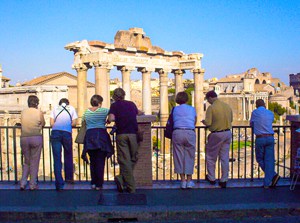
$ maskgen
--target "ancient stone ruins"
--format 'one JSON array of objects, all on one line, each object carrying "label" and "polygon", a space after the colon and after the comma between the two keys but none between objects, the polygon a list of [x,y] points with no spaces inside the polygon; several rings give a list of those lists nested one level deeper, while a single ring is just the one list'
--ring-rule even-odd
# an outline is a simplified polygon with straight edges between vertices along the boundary
[{"label": "ancient stone ruins", "polygon": [[151,113],[151,90],[150,81],[152,72],[158,72],[160,81],[160,120],[162,125],[165,124],[169,113],[168,108],[168,73],[173,73],[175,77],[175,93],[183,90],[183,75],[186,70],[190,70],[194,76],[195,89],[194,94],[194,100],[199,123],[203,114],[203,83],[204,69],[201,68],[201,60],[203,55],[199,53],[189,54],[185,54],[180,51],[169,52],[157,46],[153,46],[150,39],[141,28],[131,28],[127,31],[118,31],[115,36],[113,44],[107,43],[100,41],[90,41],[84,40],[66,44],[65,49],[69,50],[74,52],[74,62],[72,66],[77,71],[78,79],[78,96],[77,100],[79,117],[83,114],[87,101],[86,83],[87,77],[87,70],[94,67],[95,73],[95,92],[104,98],[103,107],[110,107],[110,97],[109,90],[110,70],[114,67],[121,71],[122,77],[122,86],[126,93],[126,99],[130,100],[130,78],[131,72],[135,70],[141,73],[143,86],[142,87],[142,109],[146,115]]}]

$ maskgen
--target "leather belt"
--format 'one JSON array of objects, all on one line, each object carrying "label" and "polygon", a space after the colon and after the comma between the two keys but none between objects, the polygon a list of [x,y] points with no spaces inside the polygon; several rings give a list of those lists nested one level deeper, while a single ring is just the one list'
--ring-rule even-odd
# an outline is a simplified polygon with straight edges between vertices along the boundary
[{"label": "leather belt", "polygon": [[195,129],[187,128],[176,128],[173,130],[190,130],[195,131]]},{"label": "leather belt", "polygon": [[212,133],[221,132],[226,132],[231,130],[229,129],[223,129],[225,130],[216,131],[212,131]]},{"label": "leather belt", "polygon": [[227,129],[223,130],[217,131],[213,131],[210,133],[214,133],[223,132],[230,131],[230,129]]},{"label": "leather belt", "polygon": [[270,137],[275,135],[273,134],[262,134],[260,135],[256,135],[256,139],[257,138]]}]

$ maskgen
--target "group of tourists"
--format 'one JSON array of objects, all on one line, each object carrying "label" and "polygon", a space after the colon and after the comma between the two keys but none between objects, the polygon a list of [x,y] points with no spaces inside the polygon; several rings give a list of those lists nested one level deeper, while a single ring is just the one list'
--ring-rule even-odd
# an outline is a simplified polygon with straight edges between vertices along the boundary
[{"label": "group of tourists", "polygon": [[[142,114],[133,102],[125,100],[125,91],[121,88],[116,88],[113,93],[114,102],[110,108],[102,108],[103,98],[99,95],[93,95],[90,100],[91,107],[86,110],[82,117],[82,124],[85,123],[86,127],[83,150],[81,156],[85,162],[90,163],[91,181],[91,188],[97,190],[102,188],[104,180],[104,174],[105,160],[114,154],[114,150],[110,136],[106,129],[106,124],[114,122],[116,129],[117,160],[120,167],[120,175],[115,177],[115,181],[120,192],[127,191],[130,193],[135,193],[136,189],[133,173],[133,169],[137,160],[138,146],[137,136],[138,126],[136,116]],[[50,125],[52,129],[50,138],[54,162],[55,187],[57,191],[63,190],[65,183],[74,184],[73,174],[74,170],[73,163],[73,150],[72,127],[76,126],[78,116],[73,106],[69,105],[69,99],[63,98],[59,101],[59,105],[52,110],[50,118]],[[26,190],[28,177],[30,177],[29,184],[29,189],[32,190],[38,189],[38,174],[41,152],[43,145],[42,129],[45,125],[45,119],[42,111],[38,109],[39,101],[38,97],[31,94],[28,98],[28,108],[24,109],[21,114],[21,151],[24,156],[24,160],[22,176],[20,183],[20,190]],[[64,179],[62,175],[62,150],[64,154]]]},{"label": "group of tourists", "polygon": [[[125,91],[121,88],[116,88],[112,97],[114,101],[109,108],[102,108],[103,98],[99,95],[93,95],[90,100],[91,107],[87,108],[82,117],[82,124],[86,125],[86,130],[81,157],[85,162],[90,163],[91,181],[91,188],[97,190],[103,188],[105,160],[114,154],[114,149],[109,135],[106,128],[106,124],[114,123],[116,131],[117,160],[120,167],[120,173],[114,178],[118,192],[136,193],[136,188],[133,170],[138,158],[138,141],[137,137],[138,127],[136,116],[143,114],[132,101],[125,100]],[[219,100],[215,91],[208,91],[205,98],[210,104],[206,112],[205,119],[201,121],[209,129],[210,133],[207,140],[206,151],[207,174],[204,179],[213,185],[217,183],[215,174],[217,158],[221,163],[221,177],[218,182],[221,188],[227,188],[229,168],[229,150],[232,137],[231,131],[233,118],[232,110],[229,105]],[[189,95],[185,92],[178,92],[175,100],[178,105],[172,109],[173,123],[172,142],[175,173],[179,174],[181,181],[181,189],[193,188],[195,184],[192,179],[194,169],[196,146],[196,139],[195,126],[197,122],[197,116],[195,108],[188,104]],[[52,128],[50,140],[51,141],[54,163],[55,186],[57,191],[63,190],[65,183],[74,184],[73,173],[73,152],[72,127],[76,126],[78,117],[74,107],[70,105],[68,99],[62,98],[51,113],[50,124]],[[38,188],[37,182],[40,158],[43,145],[42,129],[45,125],[45,120],[42,111],[38,109],[39,99],[34,95],[29,95],[28,100],[28,107],[21,112],[21,148],[24,159],[22,177],[20,181],[20,190],[26,190],[27,180],[30,175],[29,189],[34,190]],[[255,144],[257,161],[265,174],[264,183],[264,188],[275,187],[280,177],[275,171],[274,144],[274,133],[272,126],[274,115],[271,111],[267,110],[263,99],[257,99],[256,104],[257,109],[252,112],[250,123],[256,136]],[[64,179],[62,175],[62,150],[64,154]]]},{"label": "group of tourists", "polygon": [[[204,120],[200,121],[210,130],[205,147],[207,173],[204,178],[212,185],[216,185],[216,164],[218,158],[221,164],[221,176],[217,184],[222,188],[226,188],[229,175],[229,152],[232,135],[231,131],[233,119],[233,113],[231,107],[223,101],[219,100],[215,91],[210,91],[206,93],[205,98],[210,105],[207,109]],[[192,180],[193,169],[194,171],[196,134],[195,135],[196,114],[195,110],[192,106],[187,105],[188,99],[187,93],[183,92],[179,92],[176,97],[176,103],[179,104],[172,112],[174,125],[173,129],[172,140],[174,159],[175,173],[180,175],[181,182],[180,187],[183,189],[194,187],[195,183]],[[256,101],[256,108],[252,113],[250,124],[256,136],[255,143],[255,148],[256,160],[263,171],[265,175],[263,185],[264,188],[275,188],[280,177],[275,171],[274,138],[274,132],[272,126],[274,119],[274,115],[271,111],[266,109],[265,103],[261,98]]]}]

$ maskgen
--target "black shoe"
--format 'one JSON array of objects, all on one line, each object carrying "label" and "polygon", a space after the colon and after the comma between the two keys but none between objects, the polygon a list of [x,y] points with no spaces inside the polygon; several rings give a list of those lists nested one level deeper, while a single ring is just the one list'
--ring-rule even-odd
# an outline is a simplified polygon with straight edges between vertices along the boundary
[{"label": "black shoe", "polygon": [[277,184],[280,178],[281,177],[277,174],[273,177],[271,185],[269,186],[273,188],[276,187]]},{"label": "black shoe", "polygon": [[132,194],[136,193],[136,191],[135,190],[131,190],[128,188],[127,187],[126,192]]},{"label": "black shoe", "polygon": [[226,188],[227,186],[227,182],[219,182],[219,186],[222,188]]},{"label": "black shoe", "polygon": [[216,184],[216,180],[213,181],[209,180],[208,175],[206,175],[205,178],[205,180],[209,182],[211,185],[215,185]]},{"label": "black shoe", "polygon": [[117,188],[118,192],[122,193],[124,189],[123,190],[123,186],[119,180],[118,177],[115,177],[114,180],[117,186]]},{"label": "black shoe", "polygon": [[59,192],[65,190],[62,188],[56,187],[56,191],[58,191]]}]

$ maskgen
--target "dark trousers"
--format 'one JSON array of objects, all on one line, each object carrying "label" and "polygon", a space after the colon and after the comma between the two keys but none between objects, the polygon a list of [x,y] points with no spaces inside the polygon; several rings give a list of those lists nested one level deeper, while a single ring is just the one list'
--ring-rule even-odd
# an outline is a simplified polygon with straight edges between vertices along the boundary
[{"label": "dark trousers", "polygon": [[95,187],[102,187],[104,180],[104,175],[105,161],[107,153],[102,151],[98,149],[99,150],[88,150],[88,152],[90,159],[90,163],[91,181],[92,186],[93,184],[97,186]]}]

